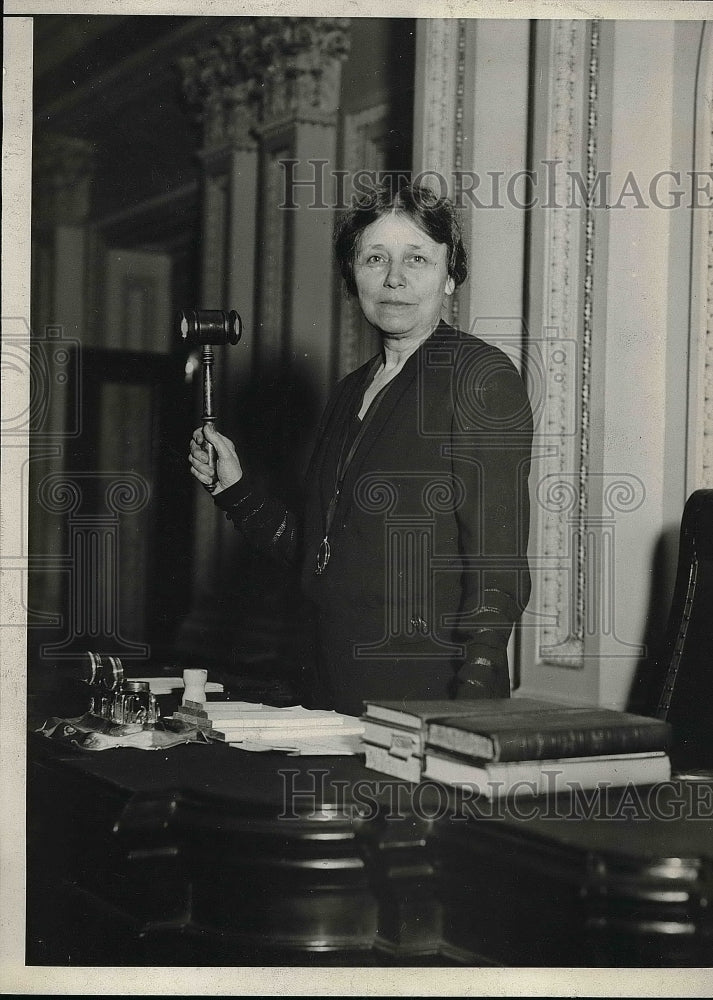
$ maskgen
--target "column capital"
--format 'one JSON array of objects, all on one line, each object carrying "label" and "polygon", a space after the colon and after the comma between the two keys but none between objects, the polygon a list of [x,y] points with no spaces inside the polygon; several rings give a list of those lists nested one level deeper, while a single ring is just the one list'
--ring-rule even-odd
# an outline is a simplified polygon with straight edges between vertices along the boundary
[{"label": "column capital", "polygon": [[43,132],[37,136],[34,147],[33,166],[33,183],[35,194],[33,217],[38,223],[65,224],[82,224],[87,218],[90,211],[91,184],[95,167],[95,151],[92,143],[75,137]]},{"label": "column capital", "polygon": [[211,41],[179,60],[185,96],[204,129],[204,152],[225,144],[238,148],[253,148],[256,127],[303,121],[330,124],[334,122],[338,105],[341,63],[349,52],[348,18],[256,17],[223,27]]},{"label": "column capital", "polygon": [[264,57],[261,82],[263,87],[261,119],[263,125],[269,127],[281,122],[302,121],[325,124],[334,122],[339,101],[341,64],[349,53],[349,18],[313,18],[285,17],[281,18],[260,18],[261,46]]},{"label": "column capital", "polygon": [[194,116],[203,126],[204,153],[225,146],[246,149],[256,146],[253,130],[257,120],[257,107],[260,95],[258,81],[253,72],[255,57],[255,26],[253,21],[224,29],[206,44],[178,60],[178,68],[182,75],[184,95]]}]

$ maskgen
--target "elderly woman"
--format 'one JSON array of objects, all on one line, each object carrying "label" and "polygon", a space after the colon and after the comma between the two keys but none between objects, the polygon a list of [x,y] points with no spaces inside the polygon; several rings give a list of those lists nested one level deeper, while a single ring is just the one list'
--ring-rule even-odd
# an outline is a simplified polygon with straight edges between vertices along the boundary
[{"label": "elderly woman", "polygon": [[[379,354],[337,384],[327,404],[306,478],[304,508],[299,517],[263,492],[242,467],[231,440],[211,430],[195,430],[190,448],[191,473],[213,493],[214,501],[253,544],[286,563],[300,562],[304,592],[315,602],[318,630],[316,684],[310,704],[359,715],[366,699],[509,697],[510,691],[506,643],[529,598],[530,580],[526,555],[529,522],[528,479],[532,433],[531,410],[518,371],[500,350],[441,321],[443,302],[467,276],[466,256],[453,204],[427,189],[408,185],[394,192],[384,187],[363,198],[343,217],[336,236],[336,256],[349,293],[357,297],[363,314],[382,339]],[[210,463],[204,440],[214,444],[217,462]]]}]

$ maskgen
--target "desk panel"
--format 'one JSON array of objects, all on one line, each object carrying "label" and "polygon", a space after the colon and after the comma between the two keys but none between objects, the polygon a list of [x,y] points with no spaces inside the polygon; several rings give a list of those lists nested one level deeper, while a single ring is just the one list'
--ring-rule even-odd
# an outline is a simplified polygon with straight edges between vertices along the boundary
[{"label": "desk panel", "polygon": [[524,966],[709,965],[713,939],[713,785],[672,785],[588,795],[491,803],[429,782],[416,786],[365,769],[358,757],[296,758],[275,754],[250,754],[219,744],[178,746],[167,751],[111,750],[98,753],[63,748],[35,734],[30,737],[28,855],[28,964],[111,965],[389,965],[446,964]]}]

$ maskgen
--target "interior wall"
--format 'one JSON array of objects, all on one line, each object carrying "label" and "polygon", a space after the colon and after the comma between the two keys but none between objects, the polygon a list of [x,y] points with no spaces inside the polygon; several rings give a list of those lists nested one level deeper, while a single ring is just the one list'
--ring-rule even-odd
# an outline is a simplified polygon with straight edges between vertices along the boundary
[{"label": "interior wall", "polygon": [[[580,76],[585,80],[583,123],[571,133],[575,148],[583,150],[584,181],[604,185],[587,208],[576,210],[578,231],[572,234],[575,264],[554,271],[568,286],[568,321],[562,324],[577,359],[570,371],[575,392],[575,432],[569,458],[555,476],[547,460],[535,461],[535,540],[544,547],[533,549],[534,561],[542,559],[528,616],[532,626],[523,641],[522,692],[621,707],[636,702],[663,633],[675,575],[678,531],[686,495],[686,457],[690,444],[687,423],[689,366],[689,300],[692,271],[691,186],[686,181],[693,162],[696,79],[702,25],[698,23],[604,21],[595,25],[596,47],[590,30],[580,56]],[[559,528],[559,559],[548,562],[547,525],[554,520]],[[560,594],[559,623],[552,624],[550,593]],[[531,332],[545,315],[540,296],[537,314],[531,313]],[[530,282],[539,282],[535,242]],[[555,231],[548,247],[556,263],[558,254]],[[556,217],[541,224],[557,227]],[[533,617],[550,614],[550,623]],[[559,502],[566,492],[572,502]]]},{"label": "interior wall", "polygon": [[[530,550],[534,592],[512,648],[512,681],[518,694],[623,707],[639,696],[665,625],[676,567],[678,529],[690,484],[704,485],[708,395],[704,375],[709,346],[707,208],[692,208],[691,168],[710,172],[710,69],[699,57],[705,22],[553,20],[512,22],[431,19],[418,23],[415,166],[461,176],[460,200],[470,244],[472,278],[456,299],[453,319],[508,351],[526,376],[535,415]],[[693,287],[696,328],[690,328],[690,298]]]}]

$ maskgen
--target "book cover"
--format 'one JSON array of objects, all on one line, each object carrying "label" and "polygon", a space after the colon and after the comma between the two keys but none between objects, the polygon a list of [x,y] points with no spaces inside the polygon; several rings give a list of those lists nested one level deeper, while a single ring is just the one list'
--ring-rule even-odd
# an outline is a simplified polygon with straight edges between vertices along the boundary
[{"label": "book cover", "polygon": [[618,787],[628,785],[656,784],[670,779],[671,767],[668,755],[662,752],[605,755],[532,761],[476,763],[453,755],[426,751],[422,778],[454,786],[467,786],[489,798],[507,795],[531,795],[556,794],[574,789],[592,789],[602,786]]},{"label": "book cover", "polygon": [[442,717],[457,717],[471,715],[491,715],[495,713],[503,713],[520,712],[524,710],[544,710],[561,709],[562,705],[536,699],[520,698],[454,700],[450,699],[422,700],[378,700],[366,702],[363,718],[372,719],[408,728],[419,728],[431,720]]},{"label": "book cover", "polygon": [[603,754],[663,751],[668,749],[671,728],[664,720],[598,707],[560,707],[556,709],[501,713],[494,713],[489,717],[477,716],[442,718],[427,724],[426,744],[431,746],[460,753],[480,760],[505,762],[591,756]]}]

